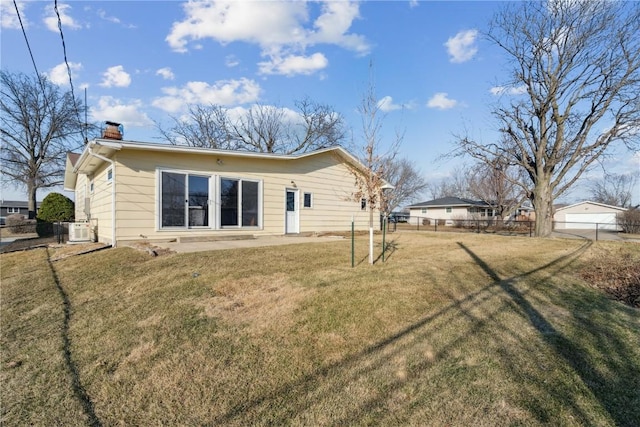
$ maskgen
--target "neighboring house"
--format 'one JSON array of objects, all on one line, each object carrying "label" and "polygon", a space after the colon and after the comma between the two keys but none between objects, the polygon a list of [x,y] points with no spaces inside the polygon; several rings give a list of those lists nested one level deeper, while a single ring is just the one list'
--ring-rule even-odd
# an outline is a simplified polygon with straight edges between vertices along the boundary
[{"label": "neighboring house", "polygon": [[446,197],[414,204],[409,206],[410,217],[409,222],[413,224],[420,222],[424,219],[435,220],[444,220],[449,225],[453,224],[453,220],[464,219],[491,218],[495,216],[495,212],[493,208],[485,202],[455,197]]},{"label": "neighboring house", "polygon": [[595,229],[597,225],[599,230],[618,230],[617,221],[617,215],[626,211],[628,209],[595,202],[585,201],[571,205],[562,207],[556,209],[554,215],[554,229]]},{"label": "neighboring house", "polygon": [[358,230],[368,229],[369,209],[363,201],[354,201],[354,170],[363,170],[363,165],[343,148],[334,147],[296,155],[284,155],[209,149],[108,139],[95,139],[87,143],[82,153],[68,153],[64,183],[65,190],[75,192],[76,222],[89,222],[96,240],[115,246],[119,243],[138,240],[204,239],[240,235],[273,235],[350,230],[353,219]]},{"label": "neighboring house", "polygon": [[[4,225],[6,220],[6,217],[12,215],[20,215],[24,218],[28,218],[28,201],[14,201],[2,200],[0,203],[0,223]],[[40,207],[40,202],[37,201],[36,210]]]},{"label": "neighboring house", "polygon": [[[489,219],[494,218],[497,214],[496,209],[486,202],[482,201],[455,197],[447,197],[414,204],[409,206],[410,217],[409,221],[413,224],[420,222],[424,219],[435,220],[444,220],[446,225],[452,225],[454,220],[469,219]],[[507,219],[526,220],[531,220],[535,218],[533,208],[525,206],[521,206]]]}]

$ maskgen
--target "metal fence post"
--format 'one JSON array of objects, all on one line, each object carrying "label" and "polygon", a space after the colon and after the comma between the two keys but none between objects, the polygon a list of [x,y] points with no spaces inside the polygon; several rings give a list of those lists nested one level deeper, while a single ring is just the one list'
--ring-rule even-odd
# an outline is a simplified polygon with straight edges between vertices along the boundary
[{"label": "metal fence post", "polygon": [[532,223],[529,219],[528,223],[529,225],[529,237],[532,237]]},{"label": "metal fence post", "polygon": [[386,241],[386,231],[387,217],[383,218],[383,227],[382,246],[382,261],[385,262]]},{"label": "metal fence post", "polygon": [[596,236],[595,240],[598,241],[598,235],[599,225],[600,224],[596,223],[596,229],[595,238]]}]

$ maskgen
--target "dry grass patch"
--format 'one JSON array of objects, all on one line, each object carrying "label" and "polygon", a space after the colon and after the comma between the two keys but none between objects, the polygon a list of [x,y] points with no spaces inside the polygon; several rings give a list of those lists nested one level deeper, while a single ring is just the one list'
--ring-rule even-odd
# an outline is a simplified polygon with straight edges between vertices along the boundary
[{"label": "dry grass patch", "polygon": [[292,317],[293,313],[304,299],[308,297],[312,290],[299,287],[291,283],[287,275],[278,273],[270,275],[221,280],[215,287],[215,296],[209,298],[194,300],[194,306],[203,308],[205,316],[243,324],[256,333],[271,329],[288,328],[286,324]]},{"label": "dry grass patch", "polygon": [[[598,244],[574,240],[549,240],[464,234],[396,233],[391,238],[395,249],[386,262],[368,266],[366,236],[357,239],[356,268],[350,268],[350,241],[154,256],[128,248],[112,249],[64,259],[53,264],[55,271],[39,269],[40,287],[33,295],[31,286],[18,283],[27,254],[2,255],[2,309],[13,307],[12,333],[3,332],[3,377],[17,389],[3,393],[3,421],[6,425],[61,419],[67,414],[44,402],[20,398],[32,392],[48,394],[33,377],[34,366],[7,369],[13,361],[27,360],[16,332],[31,324],[24,337],[53,336],[52,360],[42,359],[43,378],[68,376],[60,350],[60,335],[46,333],[55,322],[33,323],[29,318],[63,313],[53,280],[56,276],[69,300],[68,346],[81,385],[94,405],[94,415],[104,425],[373,425],[635,425],[640,416],[637,380],[640,376],[640,312],[605,298],[577,275]],[[63,401],[80,402],[70,382],[52,382]],[[82,424],[89,418],[85,406],[75,404],[82,416],[67,424]],[[37,252],[44,267],[46,254]]]},{"label": "dry grass patch", "polygon": [[591,252],[585,266],[580,273],[584,279],[595,287],[602,290],[615,299],[623,302],[633,307],[640,308],[640,252],[636,250],[638,245],[632,243],[625,245],[600,245]]}]

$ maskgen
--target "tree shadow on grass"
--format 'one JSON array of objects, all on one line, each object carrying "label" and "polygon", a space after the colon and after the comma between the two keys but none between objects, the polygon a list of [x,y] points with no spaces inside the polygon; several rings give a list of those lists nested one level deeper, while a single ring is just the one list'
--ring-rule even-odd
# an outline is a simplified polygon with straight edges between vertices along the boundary
[{"label": "tree shadow on grass", "polygon": [[59,293],[62,299],[63,311],[64,316],[61,334],[62,334],[64,359],[72,381],[72,388],[75,395],[81,404],[91,426],[98,427],[102,425],[95,412],[93,402],[81,383],[79,373],[77,367],[74,362],[72,356],[71,344],[69,336],[69,327],[71,316],[71,304],[67,294],[61,284],[57,274],[51,262],[51,254],[48,252],[47,262]]},{"label": "tree shadow on grass", "polygon": [[[611,311],[612,303],[598,296],[591,298],[582,294],[564,291],[554,297],[551,303],[575,310],[571,314],[576,321],[571,336],[579,338],[569,339],[548,320],[536,306],[542,306],[544,301],[536,301],[536,297],[527,297],[526,293],[518,288],[516,280],[530,275],[540,269],[533,270],[524,274],[504,279],[481,258],[463,243],[457,243],[511,299],[515,305],[539,334],[541,338],[556,355],[566,362],[617,426],[638,426],[640,422],[640,366],[635,365],[633,348],[638,346],[638,338],[629,337],[629,341],[622,340],[618,334],[612,334],[611,331],[620,320]],[[576,401],[576,391],[562,390],[551,388],[548,392],[563,392],[554,399],[563,399],[572,406],[583,424],[591,424],[592,420],[579,410],[580,405]],[[543,408],[531,406],[530,410],[543,422],[553,421]],[[584,242],[578,250],[581,253],[591,246],[592,242]],[[607,317],[609,322],[603,322],[601,317]],[[632,310],[625,307],[620,310]],[[624,324],[618,326],[625,328]]]},{"label": "tree shadow on grass", "polygon": [[[594,326],[598,330],[588,332],[617,353],[614,363],[608,365],[612,372],[626,377],[609,384],[604,376],[593,370],[581,348],[563,335],[530,301],[534,297],[517,288],[517,280],[526,278],[536,283],[531,276],[539,273],[545,276],[544,280],[567,269],[593,243],[585,242],[577,249],[546,264],[503,280],[500,275],[465,245],[458,244],[491,279],[491,283],[466,293],[463,298],[448,297],[454,301],[441,309],[424,317],[403,329],[334,363],[329,363],[270,390],[259,392],[237,404],[212,419],[213,424],[240,424],[267,417],[274,423],[286,423],[297,417],[316,414],[330,402],[348,397],[350,388],[373,382],[378,384],[378,390],[370,396],[340,404],[338,412],[326,416],[327,420],[307,419],[303,421],[319,424],[346,425],[379,421],[389,415],[395,424],[407,422],[419,413],[421,405],[427,406],[431,404],[428,397],[419,396],[410,404],[391,416],[387,407],[398,393],[402,393],[405,387],[420,388],[431,379],[431,375],[442,376],[436,365],[449,367],[461,347],[476,334],[499,328],[518,343],[519,350],[511,350],[506,343],[497,343],[500,353],[496,355],[515,379],[525,377],[526,386],[537,387],[539,393],[554,393],[552,403],[562,407],[570,407],[572,416],[585,425],[594,424],[594,416],[584,405],[572,381],[547,383],[544,374],[523,373],[513,357],[522,357],[523,349],[532,356],[549,348],[570,365],[617,425],[633,425],[637,411],[632,413],[627,408],[633,402],[636,391],[632,391],[620,401],[615,393],[625,387],[631,388],[638,377],[638,367],[623,360],[634,353],[629,345],[607,336],[607,330]],[[427,350],[428,355],[411,365],[412,376],[400,373],[396,377],[389,377],[387,369],[391,365],[433,342],[436,331],[449,327],[453,322],[461,326],[445,337],[444,341]],[[551,422],[560,409],[543,407],[550,402],[530,395],[521,405],[540,422]],[[513,312],[524,317],[542,337],[541,341],[529,342],[516,331],[520,324],[505,324],[501,316]],[[473,421],[473,410],[481,411],[475,417],[483,417],[481,410],[470,405],[468,420]]]}]

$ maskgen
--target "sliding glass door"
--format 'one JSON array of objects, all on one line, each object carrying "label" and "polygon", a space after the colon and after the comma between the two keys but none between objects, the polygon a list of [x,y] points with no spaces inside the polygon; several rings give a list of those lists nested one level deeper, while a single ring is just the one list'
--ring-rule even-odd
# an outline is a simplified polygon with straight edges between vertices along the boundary
[{"label": "sliding glass door", "polygon": [[188,205],[189,215],[189,227],[209,227],[209,177],[193,175],[189,175],[188,181],[189,207]]},{"label": "sliding glass door", "polygon": [[182,173],[162,171],[161,174],[161,227],[165,228],[184,227],[208,227],[210,223],[209,216],[209,176],[193,175]]},{"label": "sliding glass door", "polygon": [[162,227],[184,227],[186,224],[186,205],[185,201],[186,175],[178,173],[162,172],[161,189],[161,223]]},{"label": "sliding glass door", "polygon": [[220,227],[259,227],[259,182],[242,179],[220,178]]}]

